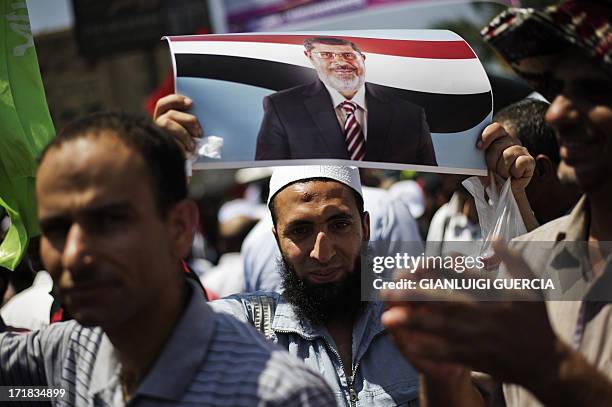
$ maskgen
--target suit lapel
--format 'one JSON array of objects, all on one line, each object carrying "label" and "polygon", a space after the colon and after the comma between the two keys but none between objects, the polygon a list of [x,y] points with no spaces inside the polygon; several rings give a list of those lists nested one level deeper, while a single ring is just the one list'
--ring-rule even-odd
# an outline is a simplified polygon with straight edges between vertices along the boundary
[{"label": "suit lapel", "polygon": [[[383,95],[377,92],[376,88],[366,83],[366,95],[368,114],[367,122],[368,126],[366,148],[366,152],[364,160],[371,161],[370,157],[383,157],[390,134],[390,128],[392,116],[392,111],[393,107],[388,99]],[[401,146],[394,146],[394,148],[401,148]]]},{"label": "suit lapel", "polygon": [[307,109],[312,119],[316,124],[319,131],[315,134],[309,134],[309,137],[318,137],[322,144],[326,146],[327,150],[326,152],[339,159],[349,159],[347,148],[337,117],[333,108],[331,98],[327,90],[320,81],[318,81],[306,89],[304,93],[307,96],[304,102]]}]

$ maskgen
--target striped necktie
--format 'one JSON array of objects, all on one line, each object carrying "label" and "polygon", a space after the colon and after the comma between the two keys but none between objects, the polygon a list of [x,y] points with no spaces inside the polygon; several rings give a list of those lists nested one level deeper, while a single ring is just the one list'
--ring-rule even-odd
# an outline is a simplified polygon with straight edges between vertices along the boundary
[{"label": "striped necktie", "polygon": [[364,159],[365,153],[365,138],[360,125],[356,118],[355,111],[357,107],[355,103],[346,101],[340,105],[345,113],[346,119],[344,125],[344,134],[348,152],[351,160],[360,161]]}]

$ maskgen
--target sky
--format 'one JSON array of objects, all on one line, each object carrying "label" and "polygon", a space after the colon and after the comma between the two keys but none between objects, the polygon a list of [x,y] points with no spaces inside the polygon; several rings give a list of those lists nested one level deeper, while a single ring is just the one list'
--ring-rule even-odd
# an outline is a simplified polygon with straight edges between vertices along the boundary
[{"label": "sky", "polygon": [[69,0],[26,0],[29,14],[32,31],[35,34],[64,29],[72,26],[73,22],[72,2]]}]

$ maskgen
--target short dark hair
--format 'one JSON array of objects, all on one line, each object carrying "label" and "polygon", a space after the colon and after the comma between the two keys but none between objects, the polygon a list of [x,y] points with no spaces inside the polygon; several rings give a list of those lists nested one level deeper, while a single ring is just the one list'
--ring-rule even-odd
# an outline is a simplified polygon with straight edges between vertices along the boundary
[{"label": "short dark hair", "polygon": [[545,115],[548,108],[549,104],[540,100],[528,98],[512,104],[502,109],[494,116],[493,120],[502,124],[507,123],[515,131],[518,138],[531,155],[535,157],[540,154],[547,155],[556,166],[560,161],[558,143],[554,131],[545,121]]},{"label": "short dark hair", "polygon": [[309,38],[306,38],[303,43],[306,51],[310,52],[314,48],[314,44],[318,43],[330,45],[349,45],[357,52],[361,54],[361,51],[355,43],[341,38],[331,37],[313,37]]},{"label": "short dark hair", "polygon": [[102,112],[87,115],[70,122],[61,131],[44,149],[39,158],[39,165],[51,150],[57,148],[68,142],[87,137],[100,137],[106,132],[110,133],[121,141],[126,146],[137,153],[142,157],[151,182],[151,186],[159,212],[164,219],[174,205],[187,197],[187,185],[185,169],[185,156],[178,144],[170,135],[147,118],[131,114],[115,112]]},{"label": "short dark hair", "polygon": [[[282,189],[277,192],[272,198],[268,206],[270,211],[274,227],[276,228],[277,224],[277,218],[275,210],[275,199],[279,192],[292,185],[299,183],[305,183],[317,181],[324,182],[339,182],[332,179],[319,177],[314,177],[312,178],[302,179],[288,184]],[[364,209],[364,203],[363,198],[357,191],[345,184],[339,183],[349,189],[353,193],[354,199],[356,203],[358,212],[362,221],[363,221]]]}]

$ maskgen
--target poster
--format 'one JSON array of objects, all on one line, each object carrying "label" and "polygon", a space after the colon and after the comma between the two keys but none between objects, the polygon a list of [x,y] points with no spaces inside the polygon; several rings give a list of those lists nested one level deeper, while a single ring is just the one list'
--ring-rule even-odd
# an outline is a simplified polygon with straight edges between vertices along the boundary
[{"label": "poster", "polygon": [[369,30],[367,31],[263,33],[166,37],[170,46],[175,76],[176,92],[190,97],[194,102],[192,111],[198,118],[204,130],[204,142],[194,168],[218,168],[315,163],[320,162],[377,168],[400,169],[485,175],[484,154],[474,146],[482,130],[490,122],[492,111],[491,87],[484,69],[469,45],[459,36],[447,30]]}]

